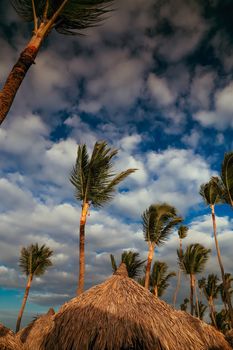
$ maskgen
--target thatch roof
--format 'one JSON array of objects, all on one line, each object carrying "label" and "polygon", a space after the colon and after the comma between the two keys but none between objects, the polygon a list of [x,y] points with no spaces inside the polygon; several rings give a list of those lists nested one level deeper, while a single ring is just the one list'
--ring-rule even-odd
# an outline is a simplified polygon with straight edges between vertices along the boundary
[{"label": "thatch roof", "polygon": [[225,335],[225,339],[229,342],[233,349],[233,329],[229,330]]},{"label": "thatch roof", "polygon": [[1,324],[0,325],[0,350],[20,350],[22,349],[22,345],[20,342],[16,337],[16,336],[13,331],[12,331]]},{"label": "thatch roof", "polygon": [[45,336],[41,350],[146,350],[228,350],[232,349],[225,340],[223,335],[210,326],[186,313],[176,311],[170,306],[157,298],[136,282],[126,276],[127,272],[125,266],[121,265],[117,272],[105,282],[90,289],[81,295],[64,304],[54,317],[54,325],[50,333]]},{"label": "thatch roof", "polygon": [[45,336],[50,333],[51,330],[53,325],[53,317],[55,314],[54,308],[50,308],[47,313],[40,316],[36,318],[27,326],[21,330],[17,333],[17,337],[21,342],[23,345],[23,349],[26,350],[39,350],[41,349],[41,345]]}]

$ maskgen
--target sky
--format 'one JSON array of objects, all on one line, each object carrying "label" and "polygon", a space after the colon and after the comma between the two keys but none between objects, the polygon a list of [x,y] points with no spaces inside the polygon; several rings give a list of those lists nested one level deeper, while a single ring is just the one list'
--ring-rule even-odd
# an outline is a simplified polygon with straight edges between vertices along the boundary
[{"label": "sky", "polygon": [[[141,216],[151,203],[167,202],[176,207],[189,227],[189,233],[183,244],[200,243],[213,250],[204,274],[219,272],[214,245],[210,213],[199,194],[200,185],[219,173],[224,153],[233,149],[233,24],[232,19],[233,5],[231,0],[146,0],[117,0],[115,9],[101,25],[87,30],[81,35],[69,37],[53,32],[48,37],[23,83],[7,118],[0,129],[0,322],[14,329],[27,278],[21,273],[18,263],[21,248],[33,243],[46,244],[54,251],[53,265],[44,276],[34,279],[22,324],[27,324],[33,317],[48,310],[51,306],[57,308],[75,295],[78,270],[78,237],[80,210],[81,204],[75,199],[74,189],[69,180],[70,173],[75,161],[78,145],[85,143],[90,153],[96,140],[106,140],[110,146],[119,149],[115,162],[116,172],[130,167],[139,169],[119,186],[113,201],[101,209],[96,210],[91,208],[86,227],[86,268],[85,285],[86,289],[104,280],[112,274],[109,254],[113,253],[119,263],[122,250],[133,249],[140,253],[141,258],[147,258],[147,245],[143,238]],[[32,28],[18,17],[7,0],[0,0],[0,81],[2,85],[21,51],[30,39]],[[233,273],[232,262],[233,238],[233,210],[223,205],[216,208],[219,242],[226,271]],[[155,259],[168,262],[170,270],[177,271],[177,256],[178,236],[175,230],[165,245],[155,251]],[[188,294],[188,278],[182,275],[182,287],[178,297],[178,306]],[[171,303],[175,282],[174,278],[163,299]]]}]

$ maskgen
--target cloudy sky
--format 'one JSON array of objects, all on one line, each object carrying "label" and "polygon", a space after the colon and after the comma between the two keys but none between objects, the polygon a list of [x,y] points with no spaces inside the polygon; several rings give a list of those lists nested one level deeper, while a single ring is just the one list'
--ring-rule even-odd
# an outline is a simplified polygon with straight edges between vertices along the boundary
[{"label": "cloudy sky", "polygon": [[[24,324],[37,314],[45,311],[51,306],[57,307],[75,295],[78,257],[78,229],[81,204],[74,199],[74,190],[69,181],[69,175],[75,160],[78,144],[86,143],[90,152],[96,140],[106,140],[110,145],[120,150],[115,164],[117,171],[136,166],[139,170],[125,181],[112,202],[101,210],[91,210],[86,229],[86,288],[105,280],[111,273],[109,254],[113,252],[118,260],[123,249],[136,249],[144,259],[147,254],[147,246],[142,236],[141,214],[150,204],[165,201],[175,206],[190,228],[188,237],[183,243],[199,242],[214,250],[205,274],[218,271],[209,212],[198,193],[200,185],[219,172],[224,153],[233,149],[233,43],[232,0],[207,0],[204,5],[202,0],[117,0],[117,9],[100,27],[87,30],[84,36],[67,37],[54,32],[48,37],[22,85],[12,108],[0,131],[0,320],[8,326],[13,327],[22,298],[26,280],[19,270],[18,261],[21,248],[35,242],[48,245],[54,250],[53,266],[43,277],[34,279],[24,319]],[[31,28],[20,20],[11,7],[8,0],[1,0],[0,8],[0,81],[2,85],[19,54],[30,38]],[[224,206],[217,208],[219,240],[226,271],[232,272],[233,227],[232,210]],[[156,251],[156,259],[168,262],[171,269],[176,270],[177,233],[174,232],[167,244]],[[183,287],[178,299],[178,305],[188,294],[187,278],[182,279]],[[166,301],[171,302],[175,280],[165,296]]]}]

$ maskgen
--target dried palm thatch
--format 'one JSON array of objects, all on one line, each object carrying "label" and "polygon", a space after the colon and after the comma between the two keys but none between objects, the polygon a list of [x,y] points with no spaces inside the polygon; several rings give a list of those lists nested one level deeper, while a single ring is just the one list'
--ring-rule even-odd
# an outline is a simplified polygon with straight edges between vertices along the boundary
[{"label": "dried palm thatch", "polygon": [[55,313],[54,309],[52,308],[51,307],[47,313],[36,318],[26,327],[17,333],[17,337],[21,342],[23,345],[23,350],[39,350],[44,338],[51,330],[53,326],[53,317]]},{"label": "dried palm thatch", "polygon": [[176,311],[164,302],[158,299],[147,290],[136,282],[128,278],[125,266],[122,264],[116,273],[104,283],[94,287],[63,305],[53,319],[54,323],[50,333],[45,336],[43,342],[40,346],[39,350],[228,350],[232,349],[225,340],[223,335],[210,326],[183,312]]},{"label": "dried palm thatch", "polygon": [[13,331],[12,331],[1,324],[0,325],[0,350],[20,350],[22,349],[22,345],[18,339],[17,338]]},{"label": "dried palm thatch", "polygon": [[233,329],[232,329],[228,331],[225,335],[226,340],[229,342],[233,349]]}]

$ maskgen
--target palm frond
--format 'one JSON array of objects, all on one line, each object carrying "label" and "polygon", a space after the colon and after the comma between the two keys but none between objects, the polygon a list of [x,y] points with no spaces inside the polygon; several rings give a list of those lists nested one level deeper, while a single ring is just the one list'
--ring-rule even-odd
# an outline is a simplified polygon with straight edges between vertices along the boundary
[{"label": "palm frond", "polygon": [[[32,22],[33,20],[33,13],[32,0],[10,0],[11,3],[14,8],[18,14],[24,21],[28,22]],[[36,12],[38,17],[41,17],[43,12],[43,9],[45,5],[46,0],[36,0],[35,2],[35,6]]]},{"label": "palm frond", "polygon": [[71,173],[70,179],[71,183],[75,186],[76,192],[76,199],[81,200],[85,199],[85,195],[86,191],[88,174],[89,166],[89,157],[87,151],[86,145],[79,145],[78,147],[76,163]]},{"label": "palm frond", "polygon": [[169,279],[177,275],[176,274],[175,272],[171,272],[167,273],[168,269],[168,265],[164,262],[159,261],[155,261],[154,265],[153,263],[152,271],[150,276],[150,280],[151,290],[153,293],[154,288],[157,287],[159,297],[163,295],[166,289],[169,285]]},{"label": "palm frond", "polygon": [[211,251],[210,249],[206,249],[203,245],[197,243],[195,244],[191,244],[187,246],[185,252],[181,252],[177,249],[178,262],[181,269],[185,274],[194,275],[199,273],[203,271],[208,260]]},{"label": "palm frond", "polygon": [[114,255],[112,254],[110,254],[110,258],[112,267],[112,271],[115,272],[117,271],[117,266]]},{"label": "palm frond", "polygon": [[187,226],[183,225],[181,225],[180,227],[179,225],[178,231],[178,235],[180,239],[183,239],[187,237],[187,235],[189,228]]},{"label": "palm frond", "polygon": [[207,205],[214,205],[222,202],[222,194],[220,185],[218,177],[212,177],[209,182],[201,185],[200,188],[199,194],[200,194]]},{"label": "palm frond", "polygon": [[221,178],[226,190],[227,198],[228,196],[228,202],[233,208],[233,152],[227,152],[229,153],[225,153],[224,158],[222,165],[221,172]]},{"label": "palm frond", "polygon": [[19,265],[21,269],[27,276],[31,274],[32,275],[38,276],[42,275],[46,271],[48,267],[52,266],[51,256],[53,255],[53,251],[50,248],[43,245],[39,248],[38,243],[34,244],[31,244],[31,245],[27,247],[23,247],[21,251],[21,255],[19,261]]}]

